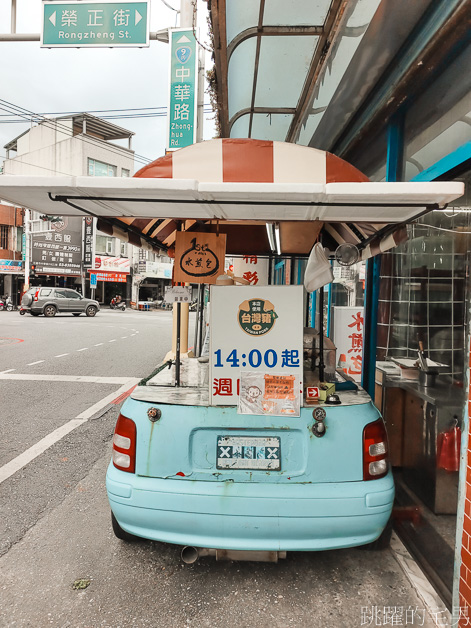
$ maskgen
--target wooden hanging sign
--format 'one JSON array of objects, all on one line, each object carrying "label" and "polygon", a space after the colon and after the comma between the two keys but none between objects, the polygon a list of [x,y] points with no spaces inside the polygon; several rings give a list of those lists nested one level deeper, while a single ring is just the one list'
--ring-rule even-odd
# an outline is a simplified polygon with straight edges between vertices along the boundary
[{"label": "wooden hanging sign", "polygon": [[175,244],[174,282],[181,282],[215,284],[218,276],[224,274],[224,268],[226,245],[226,234],[222,234],[191,232],[177,232]]}]

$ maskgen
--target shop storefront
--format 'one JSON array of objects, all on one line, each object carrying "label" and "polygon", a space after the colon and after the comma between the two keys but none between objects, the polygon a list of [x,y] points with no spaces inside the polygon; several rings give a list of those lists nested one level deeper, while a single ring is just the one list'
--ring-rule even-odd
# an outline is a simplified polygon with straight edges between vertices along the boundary
[{"label": "shop storefront", "polygon": [[105,256],[95,256],[94,268],[89,270],[89,282],[92,275],[96,278],[95,298],[102,304],[109,304],[112,298],[118,295],[123,299],[129,302],[131,298],[131,285],[130,262],[128,258]]},{"label": "shop storefront", "polygon": [[138,264],[138,273],[134,276],[133,285],[133,297],[132,301],[137,304],[140,302],[152,303],[161,302],[165,294],[165,288],[171,285],[173,265],[174,263],[166,262],[141,260]]},{"label": "shop storefront", "polygon": [[0,259],[0,296],[8,296],[11,298],[14,305],[18,305],[21,286],[24,281],[23,261],[19,260]]}]

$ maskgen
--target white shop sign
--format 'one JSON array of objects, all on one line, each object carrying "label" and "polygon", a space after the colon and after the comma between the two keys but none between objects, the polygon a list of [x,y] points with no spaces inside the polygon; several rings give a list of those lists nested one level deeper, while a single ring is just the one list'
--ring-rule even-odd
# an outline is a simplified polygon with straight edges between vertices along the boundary
[{"label": "white shop sign", "polygon": [[165,287],[165,292],[164,301],[167,303],[189,303],[191,300],[191,287],[181,286],[176,286],[172,287],[169,286]]},{"label": "white shop sign", "polygon": [[238,405],[242,372],[257,372],[267,377],[281,375],[294,376],[296,395],[301,394],[303,379],[303,286],[211,286],[210,387],[211,405]]},{"label": "white shop sign", "polygon": [[266,286],[268,283],[268,271],[269,265],[268,258],[264,258],[254,255],[246,255],[239,258],[233,258],[233,274],[238,277],[241,277],[248,281],[250,285]]},{"label": "white shop sign", "polygon": [[343,368],[344,371],[356,381],[361,381],[362,366],[363,338],[364,311],[363,307],[332,307],[332,313],[333,335],[332,339],[337,349],[336,353],[339,367]]}]

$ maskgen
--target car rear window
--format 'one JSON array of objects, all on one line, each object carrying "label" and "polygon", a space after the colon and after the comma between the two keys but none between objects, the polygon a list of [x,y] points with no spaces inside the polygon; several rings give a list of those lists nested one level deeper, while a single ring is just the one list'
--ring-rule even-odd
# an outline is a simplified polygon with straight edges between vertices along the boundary
[{"label": "car rear window", "polygon": [[52,289],[48,288],[44,288],[46,289],[41,289],[40,294],[40,296],[45,297],[50,295],[52,291]]}]

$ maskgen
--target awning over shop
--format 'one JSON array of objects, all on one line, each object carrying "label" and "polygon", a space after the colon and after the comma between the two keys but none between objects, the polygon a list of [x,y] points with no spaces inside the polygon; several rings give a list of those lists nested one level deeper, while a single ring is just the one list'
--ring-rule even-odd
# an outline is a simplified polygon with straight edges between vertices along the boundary
[{"label": "awning over shop", "polygon": [[350,242],[358,245],[366,257],[391,247],[404,237],[404,225],[430,210],[442,208],[463,194],[463,184],[458,182],[406,183],[372,183],[360,172],[344,161],[324,151],[280,142],[249,140],[218,139],[196,144],[158,159],[138,172],[133,179],[98,177],[44,177],[0,176],[0,198],[49,215],[93,215],[100,219],[99,228],[129,233],[129,241],[140,239],[159,246],[170,247],[183,220],[185,229],[227,232],[227,253],[232,253],[270,254],[271,250],[265,223],[280,223],[281,253],[306,255],[319,236],[336,244]]}]

